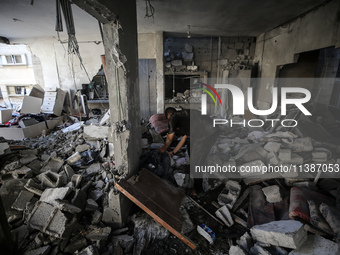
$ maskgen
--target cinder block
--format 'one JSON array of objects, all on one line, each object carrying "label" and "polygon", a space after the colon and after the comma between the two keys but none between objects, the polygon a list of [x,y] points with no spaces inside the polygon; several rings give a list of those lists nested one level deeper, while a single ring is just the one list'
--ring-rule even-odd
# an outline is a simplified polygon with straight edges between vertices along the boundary
[{"label": "cinder block", "polygon": [[26,204],[31,201],[32,197],[33,199],[34,194],[28,191],[24,190],[22,190],[19,194],[12,206],[12,209],[19,210],[17,211],[22,211],[26,208]]}]

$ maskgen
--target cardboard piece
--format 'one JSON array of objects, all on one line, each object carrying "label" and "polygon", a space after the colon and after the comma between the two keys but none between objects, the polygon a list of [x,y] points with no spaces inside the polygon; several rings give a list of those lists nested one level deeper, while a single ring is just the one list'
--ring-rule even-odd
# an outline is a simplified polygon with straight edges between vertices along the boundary
[{"label": "cardboard piece", "polygon": [[23,102],[22,104],[22,108],[20,112],[24,114],[37,114],[41,112],[42,99],[40,98],[29,96],[24,96]]},{"label": "cardboard piece", "polygon": [[29,126],[24,128],[16,127],[6,127],[0,128],[0,138],[1,136],[8,140],[20,140],[26,138],[32,138],[41,135],[42,131],[44,130],[48,130],[53,129],[58,125],[61,120],[62,122],[62,117],[58,117],[51,120],[47,120],[45,124],[45,122],[41,122],[37,124]]}]

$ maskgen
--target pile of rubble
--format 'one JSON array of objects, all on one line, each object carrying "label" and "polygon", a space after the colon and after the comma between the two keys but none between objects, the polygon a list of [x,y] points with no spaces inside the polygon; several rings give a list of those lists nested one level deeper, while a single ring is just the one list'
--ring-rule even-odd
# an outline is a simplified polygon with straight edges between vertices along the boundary
[{"label": "pile of rubble", "polygon": [[[141,210],[133,209],[134,214],[124,228],[116,223],[120,216],[114,209],[117,201],[117,184],[127,177],[114,166],[113,144],[108,142],[109,128],[103,121],[91,120],[87,122],[97,125],[87,125],[83,122],[63,125],[51,134],[20,141],[0,141],[0,153],[6,156],[2,157],[0,194],[11,230],[19,251],[24,251],[25,255],[40,254],[192,254],[338,254],[340,232],[340,182],[334,178],[338,172],[322,171],[297,171],[288,167],[289,171],[269,171],[267,166],[309,166],[321,164],[339,165],[340,147],[286,131],[277,132],[251,131],[242,128],[226,129],[211,150],[208,159],[210,165],[227,165],[238,170],[234,176],[216,172],[202,181],[203,193],[195,194],[195,181],[190,178],[190,169],[187,149],[183,148],[174,158],[165,153],[156,163],[141,160],[141,167],[161,176],[160,181],[180,189],[185,195],[178,209],[181,215],[181,234],[197,246],[192,250]],[[147,121],[142,121],[142,151],[155,157],[161,152],[153,150],[163,146],[164,138],[155,132]],[[258,171],[241,171],[241,169],[258,169]],[[169,195],[161,199],[175,199]]]}]

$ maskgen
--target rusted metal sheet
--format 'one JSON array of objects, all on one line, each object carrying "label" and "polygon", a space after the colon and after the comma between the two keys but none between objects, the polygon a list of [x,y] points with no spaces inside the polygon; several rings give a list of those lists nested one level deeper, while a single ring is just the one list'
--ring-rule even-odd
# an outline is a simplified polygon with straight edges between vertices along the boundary
[{"label": "rusted metal sheet", "polygon": [[152,217],[160,224],[166,228],[191,248],[195,250],[196,246],[190,239],[181,234],[182,223],[179,210],[184,194],[182,191],[172,186],[160,178],[149,171],[144,169],[142,169],[139,176],[134,176],[127,180],[122,180],[116,184],[117,189]]}]

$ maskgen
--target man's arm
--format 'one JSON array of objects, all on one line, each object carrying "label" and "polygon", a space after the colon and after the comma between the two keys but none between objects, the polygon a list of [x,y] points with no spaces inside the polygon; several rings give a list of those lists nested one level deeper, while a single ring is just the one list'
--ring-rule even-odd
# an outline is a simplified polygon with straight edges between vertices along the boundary
[{"label": "man's arm", "polygon": [[175,133],[170,133],[172,134],[168,134],[166,140],[165,145],[162,147],[157,150],[159,150],[163,153],[164,152],[169,148],[174,138]]},{"label": "man's arm", "polygon": [[173,153],[177,153],[181,148],[184,144],[185,143],[188,136],[186,135],[182,136],[182,137],[180,141],[175,148],[174,147]]}]

